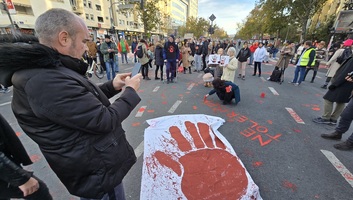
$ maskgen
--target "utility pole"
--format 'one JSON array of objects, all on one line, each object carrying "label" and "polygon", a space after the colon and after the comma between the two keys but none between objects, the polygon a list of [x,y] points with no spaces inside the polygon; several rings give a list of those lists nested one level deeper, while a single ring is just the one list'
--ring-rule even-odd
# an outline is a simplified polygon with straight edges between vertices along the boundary
[{"label": "utility pole", "polygon": [[[15,34],[15,30],[16,30],[12,19],[8,8],[7,5],[6,1],[4,0],[3,0],[1,4],[0,2],[0,8],[6,11],[10,21],[11,25],[11,33],[14,34]],[[13,6],[12,2],[11,3]]]}]

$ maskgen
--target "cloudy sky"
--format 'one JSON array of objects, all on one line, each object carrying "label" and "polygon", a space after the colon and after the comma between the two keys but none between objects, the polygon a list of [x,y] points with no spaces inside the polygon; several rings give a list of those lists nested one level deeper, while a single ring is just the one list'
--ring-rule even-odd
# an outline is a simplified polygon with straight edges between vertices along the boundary
[{"label": "cloudy sky", "polygon": [[216,16],[216,20],[214,22],[220,27],[224,28],[228,34],[236,34],[236,23],[241,21],[246,18],[250,11],[254,8],[255,4],[255,0],[199,0],[198,7],[198,16],[207,19],[213,14]]}]

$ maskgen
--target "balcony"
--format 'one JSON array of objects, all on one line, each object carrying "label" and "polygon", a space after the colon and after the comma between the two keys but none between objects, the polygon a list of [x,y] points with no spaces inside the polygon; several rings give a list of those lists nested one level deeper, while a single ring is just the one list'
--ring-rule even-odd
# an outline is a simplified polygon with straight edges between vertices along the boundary
[{"label": "balcony", "polygon": [[70,4],[72,8],[72,10],[75,14],[79,15],[84,13],[83,2],[82,0],[70,0]]}]

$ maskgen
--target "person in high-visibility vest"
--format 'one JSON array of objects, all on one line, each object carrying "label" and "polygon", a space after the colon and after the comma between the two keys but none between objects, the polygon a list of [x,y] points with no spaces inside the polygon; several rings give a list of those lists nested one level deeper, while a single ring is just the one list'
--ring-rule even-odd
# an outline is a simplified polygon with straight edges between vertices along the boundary
[{"label": "person in high-visibility vest", "polygon": [[[316,57],[315,47],[312,46],[312,42],[310,41],[306,41],[304,44],[304,49],[297,63],[297,65],[295,71],[295,75],[293,80],[294,81],[288,82],[293,84],[296,86],[300,85],[303,80],[304,80],[305,72],[307,67],[312,67],[315,65],[315,61]],[[300,73],[300,77],[299,77],[299,73]],[[298,81],[298,76],[299,78],[299,80]]]}]

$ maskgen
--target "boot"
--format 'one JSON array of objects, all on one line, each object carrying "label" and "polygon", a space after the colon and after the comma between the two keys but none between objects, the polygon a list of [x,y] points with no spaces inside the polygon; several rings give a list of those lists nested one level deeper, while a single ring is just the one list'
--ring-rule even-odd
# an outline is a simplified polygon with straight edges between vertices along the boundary
[{"label": "boot", "polygon": [[335,143],[334,148],[341,150],[346,150],[344,151],[353,150],[353,143],[347,140],[348,141],[346,141],[342,143],[336,144]]},{"label": "boot", "polygon": [[321,88],[326,89],[327,89],[327,84],[325,84],[321,86]]},{"label": "boot", "polygon": [[342,136],[342,133],[338,133],[336,130],[335,132],[328,134],[321,134],[321,137],[326,139],[337,140],[341,140]]},{"label": "boot", "polygon": [[184,66],[184,74],[186,74],[186,68]]}]

